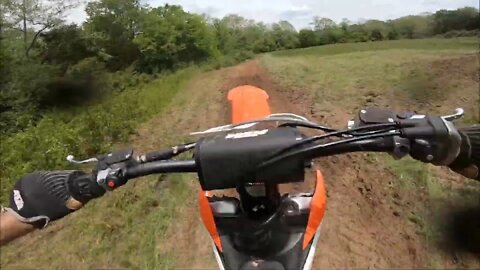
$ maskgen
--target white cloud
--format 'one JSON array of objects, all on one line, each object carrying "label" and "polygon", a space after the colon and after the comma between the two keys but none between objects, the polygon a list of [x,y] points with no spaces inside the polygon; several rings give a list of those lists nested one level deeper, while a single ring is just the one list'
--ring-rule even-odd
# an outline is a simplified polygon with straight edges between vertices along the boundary
[{"label": "white cloud", "polygon": [[[222,17],[228,14],[237,14],[246,18],[269,23],[275,22],[281,20],[288,20],[297,28],[307,27],[313,16],[327,17],[339,22],[344,18],[354,21],[361,19],[392,19],[407,15],[418,14],[425,12],[434,12],[440,9],[453,9],[466,6],[473,6],[478,7],[478,0],[273,0],[245,0],[241,1],[235,0],[146,0],[145,2],[154,7],[168,3],[180,5],[187,11],[198,13],[204,13],[214,17]],[[86,16],[82,6],[71,12],[68,20],[79,23],[84,20]]]}]

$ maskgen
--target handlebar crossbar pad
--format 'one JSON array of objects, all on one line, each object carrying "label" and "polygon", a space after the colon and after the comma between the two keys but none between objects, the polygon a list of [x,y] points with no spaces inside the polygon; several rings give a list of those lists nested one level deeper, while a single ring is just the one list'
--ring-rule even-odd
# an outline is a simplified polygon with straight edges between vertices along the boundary
[{"label": "handlebar crossbar pad", "polygon": [[276,184],[294,182],[300,182],[304,180],[305,159],[300,156],[291,157],[257,171],[258,165],[270,158],[279,151],[296,143],[304,137],[301,134],[297,129],[289,127],[282,127],[273,129],[257,130],[245,132],[233,133],[202,138],[197,142],[195,152],[195,159],[202,188],[206,190],[233,188],[240,186],[246,183],[267,183]]}]

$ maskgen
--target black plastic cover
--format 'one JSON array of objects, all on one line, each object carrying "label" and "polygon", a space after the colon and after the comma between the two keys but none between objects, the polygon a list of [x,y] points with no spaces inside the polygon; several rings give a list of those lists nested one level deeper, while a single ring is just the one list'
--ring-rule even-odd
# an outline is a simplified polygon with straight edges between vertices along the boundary
[{"label": "black plastic cover", "polygon": [[359,121],[360,126],[374,124],[379,124],[388,123],[392,120],[396,122],[403,119],[408,119],[416,113],[410,112],[403,112],[397,113],[390,110],[374,107],[370,107],[372,108],[367,108],[363,110],[359,111],[357,118],[361,121]]},{"label": "black plastic cover", "polygon": [[99,160],[97,167],[98,165],[98,169],[102,170],[107,168],[114,164],[131,161],[133,154],[133,148],[128,148],[120,150],[119,150],[96,158]]},{"label": "black plastic cover", "polygon": [[289,158],[267,167],[257,172],[257,166],[271,157],[277,152],[294,144],[301,140],[302,136],[297,129],[289,127],[281,127],[275,129],[241,132],[202,138],[197,142],[195,152],[195,160],[198,167],[198,173],[203,190],[208,190],[234,188],[245,183],[269,183],[276,184],[292,182],[299,182],[304,180],[304,158],[298,156]]},{"label": "black plastic cover", "polygon": [[[282,197],[280,204],[276,212],[265,216],[261,221],[252,220],[239,208],[240,215],[236,217],[219,215],[214,210],[215,223],[220,236],[223,249],[223,252],[219,252],[226,270],[227,269],[235,269],[250,270],[252,266],[256,265],[258,270],[278,270],[282,269],[291,270],[303,269],[308,254],[312,245],[313,241],[310,242],[307,248],[303,249],[303,241],[308,221],[310,210],[310,205],[312,196],[286,196]],[[209,199],[210,205],[218,200],[213,200]],[[220,199],[230,202],[230,198]]]}]

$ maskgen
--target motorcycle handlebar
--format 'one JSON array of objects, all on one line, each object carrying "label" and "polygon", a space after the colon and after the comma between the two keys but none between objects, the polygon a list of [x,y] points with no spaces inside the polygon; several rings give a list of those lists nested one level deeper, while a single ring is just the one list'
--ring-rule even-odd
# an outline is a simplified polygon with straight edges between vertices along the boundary
[{"label": "motorcycle handlebar", "polygon": [[[130,179],[156,173],[174,173],[197,172],[201,182],[205,179],[230,179],[245,178],[245,173],[260,179],[277,178],[296,169],[295,177],[299,175],[305,161],[321,157],[351,152],[367,151],[372,152],[388,152],[399,158],[409,154],[414,158],[421,161],[441,165],[448,165],[457,156],[461,140],[456,127],[443,117],[430,117],[425,115],[407,114],[397,114],[390,111],[372,108],[360,111],[353,127],[348,130],[331,132],[321,136],[306,138],[297,132],[295,128],[281,126],[266,133],[262,129],[262,136],[244,136],[242,140],[234,140],[238,137],[219,136],[205,137],[194,143],[187,144],[163,151],[150,152],[136,159],[141,163],[134,163],[123,167],[123,178]],[[195,148],[195,160],[187,160],[181,161],[163,160]],[[322,139],[335,135],[343,135],[343,140],[319,144],[314,141],[318,139]],[[227,166],[229,171],[223,171]]]},{"label": "motorcycle handlebar", "polygon": [[349,143],[345,144],[339,144],[333,147],[321,149],[315,154],[315,158],[326,156],[348,153],[353,152],[392,152],[395,147],[395,142],[393,137],[382,137],[378,138],[367,139],[359,141],[353,141]]},{"label": "motorcycle handlebar", "polygon": [[[124,177],[127,179],[131,179],[153,174],[166,173],[197,173],[199,168],[198,167],[195,160],[163,160],[161,161],[155,161],[144,163],[140,163],[132,166],[125,169]],[[359,141],[354,141],[350,143],[336,145],[316,152],[314,158],[351,152],[365,151],[376,152],[391,152],[394,147],[394,142],[392,138],[387,138],[379,137],[381,138],[376,138]]]},{"label": "motorcycle handlebar", "polygon": [[138,164],[128,168],[127,167],[124,175],[127,179],[131,179],[152,174],[165,173],[180,173],[197,172],[197,168],[196,164],[194,160],[182,160],[178,161],[174,160],[168,161],[156,161],[145,163]]}]

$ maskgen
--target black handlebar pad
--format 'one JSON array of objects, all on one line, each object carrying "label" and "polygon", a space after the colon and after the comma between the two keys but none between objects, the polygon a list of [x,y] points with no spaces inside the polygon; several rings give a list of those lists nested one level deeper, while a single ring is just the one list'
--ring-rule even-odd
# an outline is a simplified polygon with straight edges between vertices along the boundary
[{"label": "black handlebar pad", "polygon": [[204,190],[208,190],[233,188],[246,183],[270,183],[277,184],[291,182],[300,182],[304,180],[304,174],[305,162],[304,157],[298,155],[281,161],[267,168],[257,171],[257,166],[264,161],[268,159],[280,150],[291,146],[304,138],[297,129],[289,127],[281,127],[275,129],[252,131],[213,136],[200,139],[196,144],[195,155],[201,185]]}]

